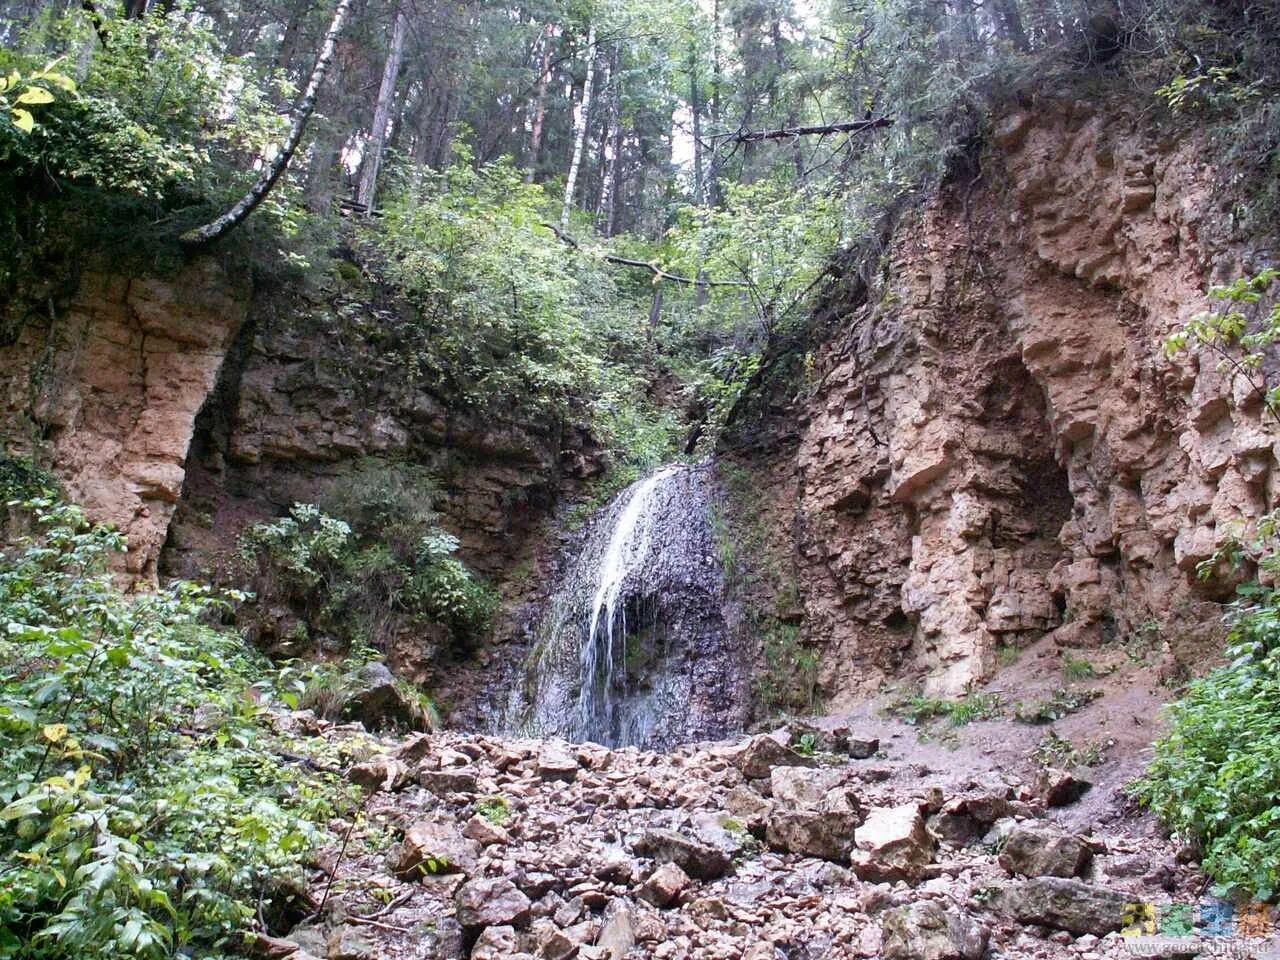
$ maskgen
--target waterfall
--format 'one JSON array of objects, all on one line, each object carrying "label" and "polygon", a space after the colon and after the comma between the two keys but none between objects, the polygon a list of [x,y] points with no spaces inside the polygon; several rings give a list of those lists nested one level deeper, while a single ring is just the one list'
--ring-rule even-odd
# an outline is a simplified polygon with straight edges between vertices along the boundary
[{"label": "waterfall", "polygon": [[722,610],[722,584],[708,518],[711,489],[708,466],[665,466],[628,487],[590,521],[560,583],[553,590],[534,632],[536,641],[507,710],[507,729],[533,735],[651,746],[723,735],[742,721],[746,703],[744,672],[732,653]]}]

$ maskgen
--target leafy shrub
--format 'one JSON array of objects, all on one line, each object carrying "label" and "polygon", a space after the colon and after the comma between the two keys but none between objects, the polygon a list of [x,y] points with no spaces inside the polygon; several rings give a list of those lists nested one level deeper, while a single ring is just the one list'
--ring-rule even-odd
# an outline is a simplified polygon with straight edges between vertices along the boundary
[{"label": "leafy shrub", "polygon": [[106,571],[109,554],[124,548],[121,537],[108,528],[88,525],[79,509],[45,499],[27,504],[39,532],[0,558],[0,875],[0,956],[56,958],[207,956],[233,951],[261,901],[265,908],[281,908],[301,879],[302,864],[344,794],[331,779],[280,764],[275,735],[257,703],[274,689],[272,674],[234,635],[206,625],[220,602],[205,589],[187,583],[129,599],[121,595]]},{"label": "leafy shrub", "polygon": [[383,647],[395,632],[432,622],[446,626],[457,643],[469,643],[483,633],[496,606],[495,593],[455,556],[459,541],[438,525],[438,518],[431,506],[435,486],[415,468],[367,460],[337,486],[324,503],[327,508],[341,510],[345,519],[339,519],[314,504],[295,504],[286,517],[252,525],[240,537],[237,556],[239,570],[263,602],[284,601],[300,617],[308,637],[333,636],[347,652],[364,646]]},{"label": "leafy shrub", "polygon": [[1280,810],[1274,799],[1280,792],[1280,623],[1280,592],[1255,585],[1243,589],[1243,597],[1234,612],[1228,650],[1229,663],[1192,682],[1185,696],[1169,706],[1169,732],[1156,742],[1153,762],[1135,788],[1138,796],[1174,830],[1204,846],[1203,868],[1222,886],[1268,901],[1280,893]]}]

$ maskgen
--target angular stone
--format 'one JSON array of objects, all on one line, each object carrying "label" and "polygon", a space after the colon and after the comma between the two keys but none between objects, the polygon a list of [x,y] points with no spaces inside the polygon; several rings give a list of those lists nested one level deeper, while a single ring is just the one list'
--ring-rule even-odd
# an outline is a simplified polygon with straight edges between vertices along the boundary
[{"label": "angular stone", "polygon": [[435,960],[462,960],[466,956],[464,931],[456,919],[449,915],[436,920],[423,936],[422,944],[425,956],[431,957]]},{"label": "angular stone", "polygon": [[659,865],[638,889],[637,894],[640,898],[658,907],[666,907],[673,903],[691,882],[688,876],[676,863],[668,862]]},{"label": "angular stone", "polygon": [[533,922],[532,933],[537,949],[537,956],[543,960],[566,960],[576,954],[579,945],[557,927],[553,921],[545,918]]},{"label": "angular stone", "polygon": [[420,769],[417,776],[419,783],[426,789],[439,797],[454,793],[473,794],[477,789],[477,779],[475,773],[466,769],[449,768],[451,769],[431,770]]},{"label": "angular stone", "polygon": [[854,846],[858,817],[856,812],[805,807],[797,809],[785,809],[775,808],[768,821],[765,841],[773,849],[842,863],[847,862]]},{"label": "angular stone", "polygon": [[883,960],[980,960],[985,956],[989,937],[986,927],[959,911],[945,908],[941,902],[930,900],[886,912],[882,919],[883,935],[880,954]]},{"label": "angular stone", "polygon": [[442,820],[420,820],[409,827],[395,857],[393,871],[399,878],[408,879],[427,874],[460,873],[469,875],[475,871],[480,848],[479,844],[463,836],[454,822]]},{"label": "angular stone", "polygon": [[1032,877],[1072,877],[1082,875],[1091,863],[1092,851],[1088,841],[1081,836],[1066,833],[1051,825],[1045,824],[1022,823],[1013,829],[1006,840],[999,856],[999,864],[1011,873]]},{"label": "angular stone", "polygon": [[1023,923],[1034,923],[1078,934],[1090,934],[1101,937],[1124,926],[1125,906],[1129,897],[1106,888],[1073,879],[1048,877],[1041,877],[1009,883],[993,901],[997,909]]},{"label": "angular stone", "polygon": [[855,849],[850,856],[855,873],[861,879],[876,882],[916,881],[932,858],[933,842],[928,834],[918,804],[908,804],[903,806],[872,809],[855,834]]},{"label": "angular stone", "polygon": [[1045,768],[1037,775],[1036,790],[1047,806],[1052,807],[1065,806],[1078,800],[1092,785],[1090,781],[1076,776],[1070,772],[1054,768]]},{"label": "angular stone", "polygon": [[813,768],[780,766],[773,768],[770,774],[770,794],[775,802],[794,805],[809,804],[819,804],[844,781],[844,771],[833,768]]},{"label": "angular stone", "polygon": [[519,940],[513,926],[509,925],[489,926],[481,932],[470,952],[470,960],[515,960],[519,950]]},{"label": "angular stone", "polygon": [[702,880],[713,880],[723,876],[729,869],[732,860],[725,851],[714,845],[674,831],[665,829],[652,829],[645,832],[635,843],[634,850],[639,855],[651,858],[660,863],[673,862],[691,877]]},{"label": "angular stone", "polygon": [[504,845],[510,842],[510,836],[506,830],[492,823],[483,816],[475,815],[468,821],[463,830],[463,836],[479,843],[483,846],[498,844]]},{"label": "angular stone", "polygon": [[522,925],[529,919],[532,902],[510,880],[502,877],[472,880],[462,886],[455,898],[458,922],[465,928],[486,927],[508,925],[517,926]]},{"label": "angular stone", "polygon": [[373,960],[378,954],[374,943],[365,933],[355,926],[345,925],[336,929],[329,938],[327,952],[328,960]]},{"label": "angular stone", "polygon": [[403,786],[408,779],[409,770],[402,761],[390,755],[380,754],[351,767],[347,775],[350,781],[370,791],[393,791]]},{"label": "angular stone", "polygon": [[773,768],[779,766],[816,767],[816,762],[813,758],[803,756],[784,746],[771,736],[760,735],[753,738],[739,751],[734,759],[734,763],[747,779],[763,779],[769,777]]},{"label": "angular stone", "polygon": [[847,750],[848,756],[853,759],[868,759],[874,756],[880,749],[880,742],[878,738],[863,738],[850,736],[848,741]]},{"label": "angular stone", "polygon": [[553,742],[544,745],[538,754],[536,769],[538,776],[545,781],[559,781],[570,782],[576,779],[579,769],[579,764],[576,757],[560,744]]},{"label": "angular stone", "polygon": [[603,949],[604,955],[609,960],[622,960],[635,945],[636,941],[633,927],[631,906],[624,900],[617,899],[609,902],[605,912],[604,922],[596,946]]},{"label": "angular stone", "polygon": [[748,786],[740,785],[731,789],[725,797],[724,805],[727,812],[741,821],[747,829],[753,832],[763,827],[773,804]]}]

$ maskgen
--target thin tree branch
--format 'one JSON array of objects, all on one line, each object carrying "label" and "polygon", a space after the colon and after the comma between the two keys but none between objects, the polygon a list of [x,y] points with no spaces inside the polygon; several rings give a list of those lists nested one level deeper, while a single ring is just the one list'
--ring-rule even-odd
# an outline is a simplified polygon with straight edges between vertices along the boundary
[{"label": "thin tree branch", "polygon": [[[670,273],[651,262],[605,253],[601,256],[605,262],[617,265],[647,269],[655,276],[660,279],[698,287],[750,287],[749,282],[732,280],[717,280],[689,277]],[[539,224],[551,231],[559,240],[576,250],[582,249],[578,241],[555,225],[547,221]]]},{"label": "thin tree branch", "polygon": [[740,131],[731,137],[735,143],[796,138],[809,135],[827,135],[837,133],[859,133],[890,126],[895,122],[890,117],[879,117],[872,119],[813,126],[788,127],[768,130]]}]

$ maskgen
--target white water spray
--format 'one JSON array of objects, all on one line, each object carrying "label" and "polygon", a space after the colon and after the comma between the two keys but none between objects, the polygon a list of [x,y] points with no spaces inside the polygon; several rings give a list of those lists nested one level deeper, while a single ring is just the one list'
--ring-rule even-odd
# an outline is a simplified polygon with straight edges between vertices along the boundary
[{"label": "white water spray", "polygon": [[612,711],[613,692],[621,671],[621,685],[625,687],[625,649],[615,651],[615,622],[618,628],[616,635],[624,644],[627,631],[625,609],[618,610],[618,600],[629,577],[643,566],[648,559],[653,528],[655,494],[664,482],[675,473],[674,467],[657,472],[633,486],[614,526],[598,570],[594,596],[588,612],[587,641],[581,649],[582,683],[578,703],[579,712],[584,728],[590,728],[597,717],[609,717]]}]

